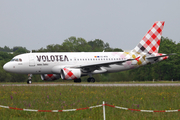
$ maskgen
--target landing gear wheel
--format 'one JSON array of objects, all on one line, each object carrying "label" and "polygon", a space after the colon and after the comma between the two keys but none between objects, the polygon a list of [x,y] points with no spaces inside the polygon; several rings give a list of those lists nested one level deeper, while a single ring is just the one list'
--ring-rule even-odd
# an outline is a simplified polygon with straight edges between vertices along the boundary
[{"label": "landing gear wheel", "polygon": [[76,83],[80,83],[81,81],[80,77],[79,79],[75,79],[74,82]]},{"label": "landing gear wheel", "polygon": [[94,84],[95,80],[93,77],[89,77],[87,80],[87,82],[93,82]]},{"label": "landing gear wheel", "polygon": [[89,77],[87,80],[87,82],[91,82]]},{"label": "landing gear wheel", "polygon": [[27,84],[31,84],[32,82],[33,81],[29,80],[28,79]]},{"label": "landing gear wheel", "polygon": [[28,77],[27,84],[31,84],[32,83],[31,78],[32,78],[32,74],[28,74]]}]

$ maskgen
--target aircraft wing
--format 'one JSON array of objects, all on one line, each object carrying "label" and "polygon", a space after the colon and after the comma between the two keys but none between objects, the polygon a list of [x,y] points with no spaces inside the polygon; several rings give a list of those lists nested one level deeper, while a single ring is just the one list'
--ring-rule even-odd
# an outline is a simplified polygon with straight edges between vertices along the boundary
[{"label": "aircraft wing", "polygon": [[127,60],[115,61],[108,62],[100,63],[92,63],[94,64],[81,65],[79,66],[80,68],[85,67],[98,66],[105,66],[113,64],[122,64],[124,62],[134,60],[136,59],[125,59]]},{"label": "aircraft wing", "polygon": [[134,59],[129,59],[114,61],[107,62],[95,63],[82,65],[78,65],[70,66],[70,68],[81,68],[83,70],[90,72],[96,70],[100,70],[100,67],[104,67],[102,66],[107,67],[110,65],[115,64],[122,64],[124,62],[129,61],[136,60],[136,58]]},{"label": "aircraft wing", "polygon": [[166,54],[158,56],[145,57],[147,58],[145,59],[152,60],[155,59],[153,60],[160,58],[160,57],[164,57],[173,55],[177,55],[174,53],[170,53],[172,54]]}]

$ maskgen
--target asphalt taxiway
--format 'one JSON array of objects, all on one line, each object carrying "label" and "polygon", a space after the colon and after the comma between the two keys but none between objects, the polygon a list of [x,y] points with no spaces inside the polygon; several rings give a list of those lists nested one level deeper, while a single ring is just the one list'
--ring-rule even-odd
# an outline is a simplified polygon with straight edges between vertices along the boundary
[{"label": "asphalt taxiway", "polygon": [[112,87],[112,86],[116,87],[120,87],[133,86],[147,86],[145,87],[152,86],[180,86],[180,83],[145,83],[147,84],[141,83],[136,83],[130,84],[132,83],[128,84],[118,84],[120,83],[116,84],[111,83],[113,84],[105,84],[89,83],[85,84],[79,83],[81,84],[76,83],[72,84],[66,84],[62,83],[64,84],[59,83],[53,84],[49,83],[51,84],[46,83],[40,84],[33,83],[35,84],[0,84],[0,86],[85,86],[100,87]]}]

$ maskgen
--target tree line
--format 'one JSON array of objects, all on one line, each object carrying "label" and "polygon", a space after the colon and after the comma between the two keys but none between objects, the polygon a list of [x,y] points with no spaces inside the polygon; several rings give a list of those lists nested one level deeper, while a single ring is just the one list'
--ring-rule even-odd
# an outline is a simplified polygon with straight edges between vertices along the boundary
[{"label": "tree line", "polygon": [[[180,58],[179,60],[180,52],[180,43],[177,43],[170,39],[166,37],[167,38],[163,37],[161,39],[160,49],[159,47],[159,53],[163,53],[167,54],[172,53],[177,53],[177,55],[171,56],[167,59],[163,61],[150,65],[143,66],[136,69],[114,73],[98,74],[92,76],[98,81],[145,81],[150,80],[148,81],[157,80],[179,80],[180,78]],[[124,51],[120,48],[114,48],[110,47],[109,43],[105,43],[103,40],[97,39],[89,41],[86,41],[85,39],[72,36],[64,41],[62,44],[55,44],[47,45],[46,48],[41,48],[37,50],[32,50],[32,52],[103,52],[101,51],[110,52],[120,52]],[[9,73],[3,70],[3,66],[6,62],[10,61],[13,57],[19,54],[31,52],[24,47],[16,47],[10,48],[6,46],[3,47],[0,47],[0,82],[23,82],[27,81],[27,75]],[[40,76],[41,75],[33,75],[32,81],[41,81]],[[89,77],[82,77],[82,81],[87,81],[85,80]],[[57,81],[61,81],[63,80],[59,80]]]}]

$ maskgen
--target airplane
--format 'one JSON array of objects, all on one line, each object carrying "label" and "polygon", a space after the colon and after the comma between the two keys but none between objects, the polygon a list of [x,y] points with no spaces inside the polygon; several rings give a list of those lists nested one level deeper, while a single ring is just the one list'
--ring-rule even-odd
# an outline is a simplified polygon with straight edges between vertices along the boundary
[{"label": "airplane", "polygon": [[33,53],[29,53],[21,54],[16,56],[10,61],[6,63],[3,67],[4,70],[13,73],[28,74],[28,78],[27,83],[31,85],[32,81],[31,78],[33,74],[41,74],[41,79],[47,81],[51,81],[56,80],[60,78],[64,80],[74,80],[74,82],[81,82],[81,76],[89,76],[86,82],[95,82],[95,78],[92,77],[92,75],[97,74],[109,73],[122,71],[137,68],[144,65],[151,64],[167,59],[171,55],[175,54],[166,54],[158,53],[162,32],[164,25],[165,21],[156,21],[150,29],[135,48],[128,52],[71,52],[47,52]]}]

